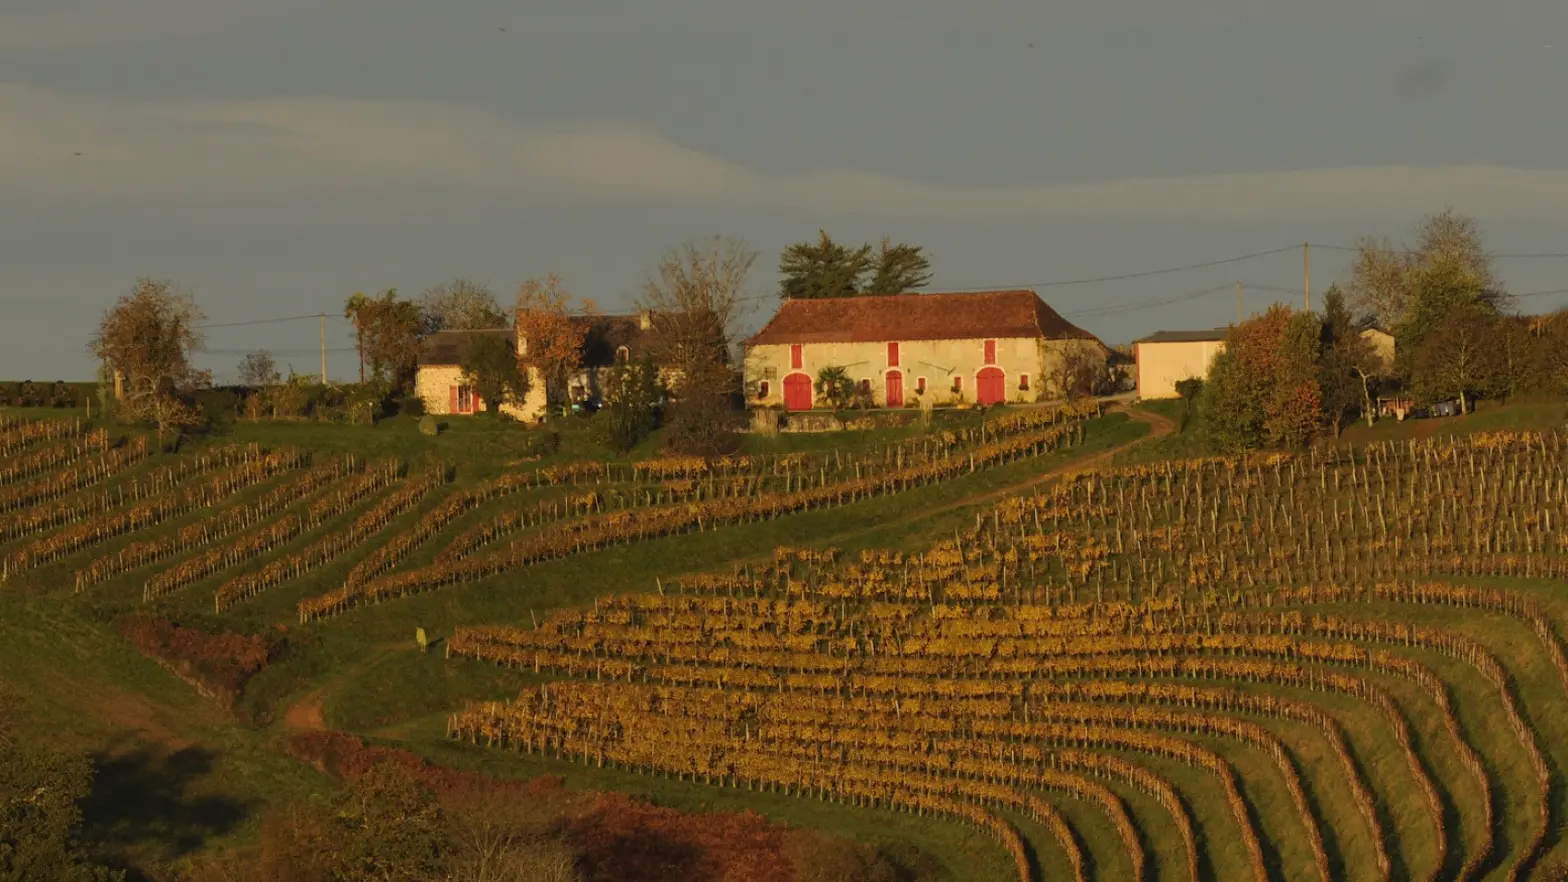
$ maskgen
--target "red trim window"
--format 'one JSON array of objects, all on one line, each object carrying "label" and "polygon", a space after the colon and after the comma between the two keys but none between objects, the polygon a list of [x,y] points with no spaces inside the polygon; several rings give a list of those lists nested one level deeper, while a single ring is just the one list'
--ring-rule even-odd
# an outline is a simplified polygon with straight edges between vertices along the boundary
[{"label": "red trim window", "polygon": [[996,365],[996,340],[986,340],[984,344],[984,363],[987,365]]},{"label": "red trim window", "polygon": [[916,378],[916,393],[921,395],[925,394],[927,386],[927,378],[922,376]]},{"label": "red trim window", "polygon": [[888,342],[887,347],[887,359],[889,367],[900,367],[900,354],[898,342]]},{"label": "red trim window", "polygon": [[456,412],[462,414],[470,414],[474,412],[475,408],[475,398],[472,388],[466,385],[461,385],[456,388]]},{"label": "red trim window", "polygon": [[1029,382],[1029,374],[1020,374],[1020,384],[1019,389],[1022,391],[1029,391],[1030,387]]},{"label": "red trim window", "polygon": [[765,399],[769,396],[770,390],[770,385],[767,380],[763,380],[758,383],[757,392],[757,397],[760,399]]},{"label": "red trim window", "polygon": [[953,390],[956,392],[961,394],[963,390],[963,378],[960,374],[953,377]]},{"label": "red trim window", "polygon": [[790,351],[791,369],[798,370],[803,368],[803,344],[791,344]]}]

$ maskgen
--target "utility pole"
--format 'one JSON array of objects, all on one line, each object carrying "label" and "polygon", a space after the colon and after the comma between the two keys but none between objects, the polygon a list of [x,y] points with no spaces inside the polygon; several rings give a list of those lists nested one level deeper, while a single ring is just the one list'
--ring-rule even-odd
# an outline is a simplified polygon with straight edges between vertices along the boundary
[{"label": "utility pole", "polygon": [[320,317],[321,363],[321,382],[324,387],[327,383],[326,332],[326,314],[321,312]]},{"label": "utility pole", "polygon": [[1238,326],[1243,322],[1243,284],[1239,279],[1236,283],[1236,319]]},{"label": "utility pole", "polygon": [[1305,309],[1310,312],[1311,308],[1310,260],[1310,247],[1309,243],[1304,243],[1303,248],[1304,272],[1304,291]]}]

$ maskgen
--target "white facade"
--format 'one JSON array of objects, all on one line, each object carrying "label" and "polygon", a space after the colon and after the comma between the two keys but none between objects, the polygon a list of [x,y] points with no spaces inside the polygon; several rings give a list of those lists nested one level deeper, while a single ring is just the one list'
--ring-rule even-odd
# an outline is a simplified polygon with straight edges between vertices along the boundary
[{"label": "white facade", "polygon": [[1141,399],[1179,398],[1175,383],[1191,378],[1205,378],[1214,359],[1225,347],[1224,339],[1204,339],[1206,340],[1140,341],[1133,343],[1137,375],[1137,394]]}]

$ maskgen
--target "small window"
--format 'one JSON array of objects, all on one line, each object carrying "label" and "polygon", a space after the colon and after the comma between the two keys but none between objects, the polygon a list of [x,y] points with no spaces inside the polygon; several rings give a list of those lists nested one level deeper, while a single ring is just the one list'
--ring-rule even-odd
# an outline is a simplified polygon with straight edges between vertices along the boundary
[{"label": "small window", "polygon": [[921,395],[925,394],[927,387],[927,378],[923,376],[916,378],[916,393]]},{"label": "small window", "polygon": [[770,390],[770,385],[767,380],[763,380],[758,383],[757,390],[757,397],[760,399],[765,399],[769,396]]},{"label": "small window", "polygon": [[473,413],[475,408],[474,397],[472,387],[466,385],[458,386],[457,393],[457,412],[464,414]]},{"label": "small window", "polygon": [[889,342],[887,345],[887,358],[889,367],[900,367],[900,354],[898,342]]},{"label": "small window", "polygon": [[792,344],[790,348],[791,368],[798,370],[803,368],[803,348],[802,344]]},{"label": "small window", "polygon": [[868,378],[859,380],[859,391],[863,394],[871,394],[871,380]]},{"label": "small window", "polygon": [[987,366],[996,364],[996,340],[986,340],[984,344],[984,362]]},{"label": "small window", "polygon": [[619,346],[616,351],[616,358],[619,363],[628,363],[630,359],[630,352],[628,347],[624,346]]},{"label": "small window", "polygon": [[1030,387],[1029,382],[1029,375],[1025,374],[1021,374],[1019,388],[1022,391],[1029,391]]},{"label": "small window", "polygon": [[767,367],[763,369],[762,375],[764,380],[773,380],[777,378],[777,373],[776,368],[771,367]]},{"label": "small window", "polygon": [[963,389],[963,377],[960,375],[953,378],[953,385],[952,387],[955,392],[961,393]]}]

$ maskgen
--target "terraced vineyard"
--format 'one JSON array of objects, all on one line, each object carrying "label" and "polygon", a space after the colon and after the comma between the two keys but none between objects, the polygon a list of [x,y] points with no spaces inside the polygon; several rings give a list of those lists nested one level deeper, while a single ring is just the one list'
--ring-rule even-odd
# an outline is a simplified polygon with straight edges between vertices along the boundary
[{"label": "terraced vineyard", "polygon": [[[1562,855],[1568,683],[1563,637],[1565,602],[1553,583],[1568,571],[1560,528],[1568,517],[1568,437],[1522,432],[1304,454],[1204,460],[1081,474],[982,511],[967,530],[920,552],[868,551],[847,559],[829,550],[779,548],[771,563],[611,596],[533,625],[462,627],[445,643],[448,656],[482,660],[539,676],[515,701],[476,703],[450,716],[448,735],[467,742],[660,776],[958,820],[994,838],[1001,879],[1521,879]],[[468,557],[379,583],[378,598],[453,583],[543,556],[625,539],[641,528],[605,517],[596,528],[556,527],[467,569]]]},{"label": "terraced vineyard", "polygon": [[[8,452],[0,473],[0,564],[4,583],[44,588],[65,584],[109,598],[137,598],[141,603],[182,602],[193,593],[207,593],[211,610],[219,615],[287,587],[303,624],[366,605],[517,571],[534,563],[628,543],[855,502],[924,485],[1070,446],[1082,437],[1083,419],[1100,413],[1097,403],[1022,411],[958,432],[939,433],[869,449],[705,460],[669,459],[623,464],[586,461],[508,471],[477,482],[449,464],[329,457],[301,449],[238,444],[206,446],[178,455],[155,455],[144,435],[117,438],[75,422],[8,419],[0,425],[0,449]],[[345,566],[341,581],[322,586],[323,574]]]}]

